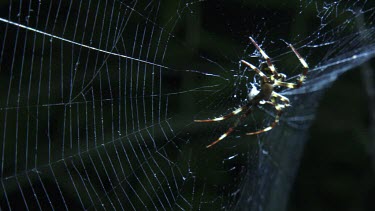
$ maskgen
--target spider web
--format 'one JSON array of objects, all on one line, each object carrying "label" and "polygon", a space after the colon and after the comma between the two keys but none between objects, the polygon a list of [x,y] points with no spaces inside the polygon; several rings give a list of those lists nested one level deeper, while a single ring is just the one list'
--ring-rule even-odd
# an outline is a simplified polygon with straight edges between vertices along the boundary
[{"label": "spider web", "polygon": [[[366,1],[292,1],[279,3],[240,1],[169,1],[165,0],[145,1],[11,1],[1,4],[0,29],[1,52],[0,59],[0,177],[1,209],[65,209],[80,208],[87,209],[164,210],[228,209],[279,210],[285,208],[288,195],[305,141],[321,95],[340,75],[375,56],[374,4]],[[288,75],[291,82],[301,72],[301,64],[285,43],[291,43],[307,61],[310,67],[307,80],[301,89],[281,89],[277,91],[291,100],[292,106],[286,109],[279,126],[267,133],[251,137],[244,134],[264,127],[274,120],[273,108],[264,106],[254,111],[233,134],[209,149],[204,148],[223,133],[232,125],[235,118],[219,123],[194,123],[194,119],[213,118],[229,112],[245,102],[250,83],[255,76],[237,62],[244,59],[256,65],[264,65],[264,61],[247,38],[251,35],[271,58],[278,70]]]}]

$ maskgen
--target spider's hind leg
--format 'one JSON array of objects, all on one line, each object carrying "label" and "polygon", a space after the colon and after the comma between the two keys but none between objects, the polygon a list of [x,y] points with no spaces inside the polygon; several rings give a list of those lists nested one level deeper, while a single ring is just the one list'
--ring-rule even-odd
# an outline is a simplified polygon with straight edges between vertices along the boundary
[{"label": "spider's hind leg", "polygon": [[275,98],[277,98],[282,102],[284,103],[284,106],[290,106],[290,102],[288,98],[283,96],[283,95],[276,93],[278,92],[273,91],[271,95]]},{"label": "spider's hind leg", "polygon": [[232,117],[238,114],[247,108],[247,105],[243,106],[239,108],[238,108],[230,113],[220,117],[212,119],[200,120],[194,120],[194,122],[213,122],[222,121]]},{"label": "spider's hind leg", "polygon": [[280,117],[282,114],[282,110],[287,106],[285,105],[277,104],[273,102],[267,101],[266,103],[274,106],[277,112],[275,118],[275,119],[268,127],[264,127],[266,128],[254,132],[246,133],[246,135],[254,135],[269,131],[275,127],[279,122]]},{"label": "spider's hind leg", "polygon": [[233,132],[235,127],[233,127],[235,126],[231,127],[223,134],[216,140],[210,144],[205,147],[208,148],[214,145],[225,138],[226,137],[231,133]]},{"label": "spider's hind leg", "polygon": [[252,111],[251,107],[243,106],[247,108],[246,112],[241,115],[241,117],[236,120],[232,127],[231,127],[223,134],[216,140],[210,144],[205,147],[208,148],[214,145],[219,142],[225,138],[234,131],[235,128],[249,115]]}]

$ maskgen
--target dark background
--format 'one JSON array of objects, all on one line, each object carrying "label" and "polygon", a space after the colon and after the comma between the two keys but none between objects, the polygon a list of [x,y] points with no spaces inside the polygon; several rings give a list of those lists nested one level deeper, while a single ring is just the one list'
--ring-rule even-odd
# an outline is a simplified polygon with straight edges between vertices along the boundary
[{"label": "dark background", "polygon": [[[367,65],[350,71],[341,76],[327,91],[321,101],[316,118],[309,132],[309,137],[302,157],[301,162],[289,201],[289,210],[375,210],[375,204],[373,200],[375,196],[374,151],[373,150],[374,138],[371,134],[371,130],[375,129],[370,127],[371,120],[370,111],[369,98],[366,91],[363,76],[363,71],[374,66],[374,62],[370,61]],[[366,70],[373,72],[373,69]]]}]

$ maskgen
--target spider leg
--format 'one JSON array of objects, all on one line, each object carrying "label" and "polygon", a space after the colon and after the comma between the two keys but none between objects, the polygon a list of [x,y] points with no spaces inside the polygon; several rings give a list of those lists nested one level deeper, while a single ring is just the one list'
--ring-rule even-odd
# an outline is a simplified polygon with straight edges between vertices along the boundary
[{"label": "spider leg", "polygon": [[277,112],[276,115],[275,119],[268,127],[264,127],[266,128],[254,132],[246,133],[246,135],[254,135],[269,131],[270,130],[274,128],[278,123],[281,115],[282,114],[282,110],[286,107],[285,105],[277,104],[276,104],[272,102],[267,101],[266,103],[274,106]]},{"label": "spider leg", "polygon": [[222,135],[216,140],[210,144],[205,147],[208,148],[214,145],[225,138],[226,137],[231,133],[233,132],[235,127],[231,127],[226,131],[228,132],[226,132]]},{"label": "spider leg", "polygon": [[241,60],[241,62],[248,66],[252,69],[259,75],[263,78],[264,81],[268,81],[268,77],[260,70],[256,67],[250,63],[244,60]]},{"label": "spider leg", "polygon": [[222,121],[234,116],[238,114],[243,111],[243,110],[247,108],[247,105],[246,105],[244,106],[243,106],[237,109],[226,115],[216,118],[212,119],[200,120],[194,120],[194,122],[213,122]]},{"label": "spider leg", "polygon": [[279,78],[284,76],[281,75],[277,72],[275,67],[271,61],[270,57],[262,50],[252,37],[249,37],[249,38],[253,44],[261,54],[264,59],[266,60],[268,68],[269,68],[274,77],[278,79]]},{"label": "spider leg", "polygon": [[297,80],[297,88],[301,86],[303,82],[306,78],[307,73],[309,69],[309,67],[305,60],[304,60],[295,48],[290,44],[289,45],[289,46],[292,50],[299,60],[303,67],[303,71],[302,72],[299,76]]},{"label": "spider leg", "polygon": [[[252,109],[250,108],[249,107],[245,113],[241,115],[241,117],[237,119],[235,123],[234,123],[232,127],[231,127],[223,134],[216,140],[210,144],[205,147],[208,148],[214,145],[222,140],[234,131],[234,130],[243,120],[244,119],[247,117],[250,112],[252,112]],[[244,106],[245,107],[248,105]]]},{"label": "spider leg", "polygon": [[284,103],[285,106],[290,106],[290,102],[288,98],[283,96],[283,95],[276,93],[278,92],[273,91],[271,95],[275,98],[281,99],[279,100]]},{"label": "spider leg", "polygon": [[298,88],[302,85],[302,81],[301,83],[290,83],[277,80],[275,80],[274,83],[274,85],[279,86],[281,86],[289,88]]}]

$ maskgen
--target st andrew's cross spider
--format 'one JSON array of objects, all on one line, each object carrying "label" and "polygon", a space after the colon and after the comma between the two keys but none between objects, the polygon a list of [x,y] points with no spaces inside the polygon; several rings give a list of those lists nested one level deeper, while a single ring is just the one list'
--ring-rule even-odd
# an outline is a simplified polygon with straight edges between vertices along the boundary
[{"label": "st andrew's cross spider", "polygon": [[236,109],[230,113],[214,119],[198,120],[193,120],[196,122],[216,122],[225,120],[243,112],[243,113],[225,133],[220,136],[217,140],[206,146],[208,148],[214,145],[232,133],[237,126],[252,112],[252,108],[257,106],[260,104],[268,104],[273,106],[276,111],[275,119],[270,125],[258,131],[246,133],[246,135],[254,135],[269,131],[277,125],[283,111],[286,107],[290,106],[290,102],[288,98],[274,91],[274,88],[280,86],[294,89],[301,87],[306,77],[309,68],[306,62],[292,45],[288,44],[301,63],[303,69],[301,74],[297,78],[296,83],[291,83],[285,82],[286,78],[285,74],[277,72],[269,57],[259,46],[252,37],[249,37],[255,47],[266,61],[268,68],[268,74],[264,73],[259,69],[245,60],[241,60],[242,63],[256,72],[260,77],[258,84],[260,88],[259,91],[253,84],[248,96],[247,103],[243,106]]}]

